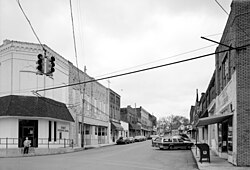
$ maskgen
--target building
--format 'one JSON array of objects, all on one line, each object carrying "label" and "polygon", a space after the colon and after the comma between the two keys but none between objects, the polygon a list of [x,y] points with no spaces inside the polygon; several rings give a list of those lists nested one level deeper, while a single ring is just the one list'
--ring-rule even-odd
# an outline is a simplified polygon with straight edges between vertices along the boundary
[{"label": "building", "polygon": [[[69,84],[79,83],[80,82],[89,81],[93,80],[93,81],[85,84],[77,85],[69,87],[69,110],[75,121],[72,125],[71,132],[71,138],[74,139],[74,144],[78,146],[84,146],[81,144],[88,145],[95,145],[100,144],[109,143],[109,130],[110,132],[109,123],[109,118],[108,109],[109,105],[108,96],[109,90],[101,84],[97,82],[91,77],[79,69],[69,62]],[[84,127],[82,127],[82,122],[84,122]]]},{"label": "building", "polygon": [[130,105],[125,108],[121,108],[121,120],[126,122],[129,123],[129,135],[134,137],[135,136],[144,136],[148,137],[153,134],[156,134],[157,132],[157,121],[156,117],[152,115],[140,106],[139,108],[132,108]]},{"label": "building", "polygon": [[152,121],[150,124],[149,115],[150,113],[140,106],[139,108],[136,108],[138,117],[141,122],[141,135],[148,137],[150,136],[152,129]]},{"label": "building", "polygon": [[[67,141],[67,145],[72,144],[75,146],[94,145],[98,144],[109,143],[110,134],[109,111],[109,92],[111,91],[77,68],[70,62],[45,45],[24,42],[5,40],[0,47],[0,100],[1,104],[9,104],[12,108],[3,107],[0,113],[0,140],[6,140],[6,137],[16,140],[14,147],[20,146],[24,137],[28,135],[31,139],[34,147],[48,147],[48,145],[58,147],[58,143],[65,145],[61,140]],[[41,75],[36,68],[39,54],[45,55],[45,51],[47,59],[55,58],[55,71],[52,76]],[[92,82],[84,84],[71,86],[66,86],[69,84],[82,82],[85,80],[92,80]],[[54,88],[62,85],[64,88]],[[10,131],[4,131],[7,127]],[[8,128],[10,126],[13,128]]]},{"label": "building", "polygon": [[[250,18],[250,1],[238,0],[233,0],[231,6],[231,11],[219,45],[216,50],[217,53],[215,57],[216,64],[215,71],[215,90],[216,98],[209,101],[203,113],[208,115],[204,117],[201,116],[197,122],[197,128],[208,128],[207,135],[207,141],[205,140],[216,153],[221,157],[226,159],[231,163],[238,166],[250,166],[250,135],[249,131],[250,127],[250,120],[249,116],[250,104],[250,85],[249,81],[250,71],[250,24],[249,22]],[[206,134],[205,132],[199,133],[199,135]],[[220,53],[219,52],[224,50],[228,50]],[[238,48],[244,46],[244,48]]]},{"label": "building", "polygon": [[136,136],[140,134],[141,127],[138,124],[137,120],[137,116],[136,109],[131,107],[130,105],[125,108],[121,108],[121,113],[120,111],[121,116],[121,120],[128,123],[129,125],[129,136],[135,137]]},{"label": "building", "polygon": [[[14,142],[10,147],[22,147],[22,142],[27,135],[33,147],[49,147],[58,146],[59,143],[63,144],[62,139],[70,140],[69,133],[70,127],[70,123],[74,121],[66,106],[68,102],[67,94],[68,94],[67,88],[53,90],[51,91],[42,91],[35,95],[32,91],[65,84],[68,84],[68,69],[67,65],[68,61],[63,58],[55,52],[45,45],[43,45],[46,50],[46,56],[49,58],[53,56],[56,58],[56,70],[53,74],[53,78],[37,74],[36,66],[37,56],[39,54],[44,54],[43,48],[38,44],[6,40],[5,40],[0,47],[0,100],[1,104],[0,119],[0,140],[7,140],[5,138]],[[1,148],[4,145],[0,145]]]},{"label": "building", "polygon": [[121,136],[122,136],[122,131],[124,130],[122,126],[121,127],[120,118],[120,95],[113,91],[114,90],[109,89],[109,118],[111,125],[111,129],[110,133],[111,141],[116,142],[117,139]]}]

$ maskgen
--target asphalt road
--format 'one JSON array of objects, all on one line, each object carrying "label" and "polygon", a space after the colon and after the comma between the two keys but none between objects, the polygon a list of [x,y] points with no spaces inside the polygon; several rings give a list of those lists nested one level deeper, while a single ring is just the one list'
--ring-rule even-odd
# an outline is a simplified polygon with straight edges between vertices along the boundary
[{"label": "asphalt road", "polygon": [[38,156],[34,157],[4,158],[0,159],[0,170],[190,170],[197,169],[197,166],[190,150],[166,150],[162,151],[157,148],[152,148],[150,144],[151,141],[146,141],[144,142],[124,145],[120,145],[108,146],[100,148],[86,150],[78,152],[56,155]]}]

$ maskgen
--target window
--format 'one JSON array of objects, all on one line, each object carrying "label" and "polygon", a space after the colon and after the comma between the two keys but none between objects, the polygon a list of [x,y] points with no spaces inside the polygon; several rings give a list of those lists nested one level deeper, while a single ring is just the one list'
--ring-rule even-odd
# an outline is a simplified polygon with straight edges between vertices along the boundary
[{"label": "window", "polygon": [[231,154],[232,154],[233,150],[233,127],[232,116],[228,121],[228,153]]},{"label": "window", "polygon": [[90,134],[90,125],[85,125],[85,134],[88,135]]},{"label": "window", "polygon": [[82,123],[80,121],[78,124],[78,133],[81,134],[82,130]]},{"label": "window", "polygon": [[176,138],[171,139],[174,141],[172,142],[178,142]]},{"label": "window", "polygon": [[57,139],[57,122],[54,122],[54,141],[58,140]]},{"label": "window", "polygon": [[49,128],[48,137],[48,141],[51,141],[51,129],[52,123],[53,122],[49,121]]},{"label": "window", "polygon": [[98,127],[98,136],[101,136],[101,127]]},{"label": "window", "polygon": [[59,139],[62,139],[62,132],[60,132],[59,135]]},{"label": "window", "polygon": [[99,127],[95,126],[95,135],[99,134],[98,133],[98,128]]}]

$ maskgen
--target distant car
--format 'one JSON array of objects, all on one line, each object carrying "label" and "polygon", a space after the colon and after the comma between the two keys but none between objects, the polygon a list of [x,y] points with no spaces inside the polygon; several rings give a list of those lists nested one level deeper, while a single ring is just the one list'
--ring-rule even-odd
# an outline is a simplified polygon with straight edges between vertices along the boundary
[{"label": "distant car", "polygon": [[158,147],[161,149],[191,149],[191,148],[194,144],[192,142],[183,140],[181,137],[177,136],[173,136],[173,137],[162,138],[160,142],[158,143]]},{"label": "distant car", "polygon": [[126,144],[130,143],[129,139],[125,137],[119,137],[116,142],[118,144]]},{"label": "distant car", "polygon": [[160,136],[153,138],[151,139],[152,143],[152,145],[150,146],[154,147],[158,147],[158,145],[161,141],[163,137],[158,137]]},{"label": "distant car", "polygon": [[134,137],[128,137],[129,143],[134,143],[135,141]]},{"label": "distant car", "polygon": [[159,135],[151,135],[146,139],[151,139],[151,140],[157,137],[159,137]]},{"label": "distant car", "polygon": [[146,139],[146,137],[144,136],[136,136],[134,137],[135,141],[135,142],[139,142],[147,140]]}]

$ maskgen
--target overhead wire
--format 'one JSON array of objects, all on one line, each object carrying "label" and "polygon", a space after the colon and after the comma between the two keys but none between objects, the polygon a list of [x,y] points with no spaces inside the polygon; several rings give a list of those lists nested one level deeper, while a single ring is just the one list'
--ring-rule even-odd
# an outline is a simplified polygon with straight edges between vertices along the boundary
[{"label": "overhead wire", "polygon": [[250,45],[250,44],[246,45],[245,45],[231,49],[224,50],[199,56],[187,59],[177,61],[165,64],[155,66],[133,71],[124,73],[111,76],[109,76],[97,79],[94,79],[82,82],[69,84],[67,85],[60,86],[56,87],[48,88],[44,89],[36,90],[36,92],[48,90],[51,90],[61,88],[72,86],[73,86],[86,83],[94,82],[98,81],[112,78],[119,77],[127,75],[136,73],[150,70],[158,68],[165,67],[171,65],[177,64],[185,62],[202,58],[213,55],[226,52],[228,51],[241,49],[245,47]]},{"label": "overhead wire", "polygon": [[137,65],[127,68],[123,69],[108,73],[102,75],[96,76],[96,78],[108,75],[115,73],[117,73],[123,71],[124,71],[135,68],[147,65],[161,61],[166,60],[172,58],[178,57],[183,55],[192,53],[198,51],[214,46],[216,46],[216,44],[212,44],[214,45],[211,45],[203,47],[196,49],[181,53],[174,55],[169,57],[163,58],[149,62]]},{"label": "overhead wire", "polygon": [[41,42],[33,27],[31,23],[23,9],[21,5],[20,0],[16,0],[16,1],[18,4],[18,5],[26,19],[29,24],[31,28],[33,33],[41,46],[42,47],[45,52],[46,50],[44,46]]},{"label": "overhead wire", "polygon": [[[246,31],[237,24],[239,23],[234,24],[248,37],[250,38],[250,35],[246,32],[244,32]],[[217,0],[215,0],[215,1],[225,13],[229,16],[229,14]]]}]

